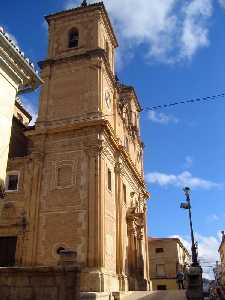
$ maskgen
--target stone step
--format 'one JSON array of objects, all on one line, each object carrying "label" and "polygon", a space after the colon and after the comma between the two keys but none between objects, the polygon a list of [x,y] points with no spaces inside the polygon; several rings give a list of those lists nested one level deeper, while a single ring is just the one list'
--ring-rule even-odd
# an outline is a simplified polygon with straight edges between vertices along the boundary
[{"label": "stone step", "polygon": [[129,292],[125,293],[121,292],[117,293],[81,293],[81,297],[80,300],[98,300],[96,299],[103,300],[186,300],[185,293],[185,291],[174,290],[170,291],[160,291],[146,292],[148,291],[142,292],[144,291],[136,292]]}]

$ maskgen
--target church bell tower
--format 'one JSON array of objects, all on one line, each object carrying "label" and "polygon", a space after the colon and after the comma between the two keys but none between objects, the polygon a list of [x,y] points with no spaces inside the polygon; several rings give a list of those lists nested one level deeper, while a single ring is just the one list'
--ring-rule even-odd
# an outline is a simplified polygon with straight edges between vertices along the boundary
[{"label": "church bell tower", "polygon": [[84,0],[80,7],[66,11],[47,16],[46,18],[49,28],[49,38],[48,57],[45,61],[40,63],[42,71],[42,77],[45,82],[41,98],[39,115],[37,125],[42,127],[43,126],[73,122],[97,117],[102,110],[102,105],[105,96],[103,92],[101,73],[101,66],[107,69],[108,76],[112,82],[114,79],[114,64],[115,49],[118,45],[113,30],[103,3],[98,3],[89,5]]},{"label": "church bell tower", "polygon": [[37,190],[32,201],[34,214],[32,240],[29,244],[32,264],[36,265],[55,266],[58,262],[60,249],[68,249],[76,252],[78,261],[81,267],[81,292],[103,292],[147,289],[149,287],[147,230],[146,223],[146,201],[148,197],[143,176],[142,144],[139,133],[139,116],[141,108],[133,88],[119,83],[115,77],[115,50],[118,44],[103,2],[88,5],[85,0],[80,7],[46,16],[49,28],[48,58],[40,63],[41,75],[44,82],[41,93],[38,119],[35,128],[27,133],[31,140],[33,157],[37,163],[38,171],[34,170]]}]

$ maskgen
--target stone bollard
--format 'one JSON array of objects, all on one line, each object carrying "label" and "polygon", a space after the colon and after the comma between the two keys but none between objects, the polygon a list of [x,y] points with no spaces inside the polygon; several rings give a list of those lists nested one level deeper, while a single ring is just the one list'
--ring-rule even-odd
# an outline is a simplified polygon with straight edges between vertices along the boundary
[{"label": "stone bollard", "polygon": [[202,268],[199,266],[191,266],[188,271],[187,274],[187,285],[186,296],[188,300],[202,300],[204,299],[203,295],[203,291],[202,272]]}]

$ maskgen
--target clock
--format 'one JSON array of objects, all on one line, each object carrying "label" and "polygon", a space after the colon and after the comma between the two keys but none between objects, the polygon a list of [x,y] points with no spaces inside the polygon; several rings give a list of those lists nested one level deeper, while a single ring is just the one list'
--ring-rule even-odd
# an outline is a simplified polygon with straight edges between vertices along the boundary
[{"label": "clock", "polygon": [[109,92],[107,90],[105,93],[105,101],[108,108],[109,110],[111,107],[111,97]]}]

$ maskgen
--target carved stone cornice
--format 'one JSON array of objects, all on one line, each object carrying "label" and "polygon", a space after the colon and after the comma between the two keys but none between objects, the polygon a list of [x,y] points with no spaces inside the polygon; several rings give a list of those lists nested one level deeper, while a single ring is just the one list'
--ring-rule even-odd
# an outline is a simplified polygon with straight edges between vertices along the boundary
[{"label": "carved stone cornice", "polygon": [[45,61],[40,61],[38,64],[41,69],[43,69],[48,66],[63,64],[69,62],[79,61],[82,59],[91,60],[89,59],[100,58],[101,60],[102,61],[99,60],[95,63],[92,65],[98,68],[101,68],[104,62],[104,64],[105,68],[109,77],[112,82],[115,89],[117,90],[118,86],[116,82],[115,77],[112,71],[108,61],[107,56],[105,49],[100,48],[96,48],[96,49],[86,51],[82,53],[76,54],[72,54],[67,56],[57,57],[49,59],[43,60]]},{"label": "carved stone cornice", "polygon": [[20,89],[24,89],[28,88],[35,89],[43,83],[41,79],[34,69],[32,64],[29,63],[29,60],[22,56],[22,52],[18,48],[18,47],[13,44],[7,36],[7,34],[0,30],[0,65],[3,70],[17,83]]},{"label": "carved stone cornice", "polygon": [[106,120],[98,119],[100,120],[85,120],[82,122],[72,124],[64,124],[64,126],[47,127],[49,126],[38,127],[34,130],[28,131],[25,132],[26,136],[30,137],[34,136],[55,134],[67,132],[71,131],[78,130],[90,127],[92,127],[92,128],[100,126],[101,127],[105,126]]},{"label": "carved stone cornice", "polygon": [[66,56],[61,56],[44,60],[45,61],[40,61],[38,64],[41,69],[42,69],[47,66],[51,66],[52,65],[65,63],[73,61],[78,61],[82,59],[93,59],[94,57],[98,58],[100,57],[104,57],[105,53],[105,50],[101,48],[97,48],[95,49],[86,51],[82,53],[77,54],[77,53]]}]

